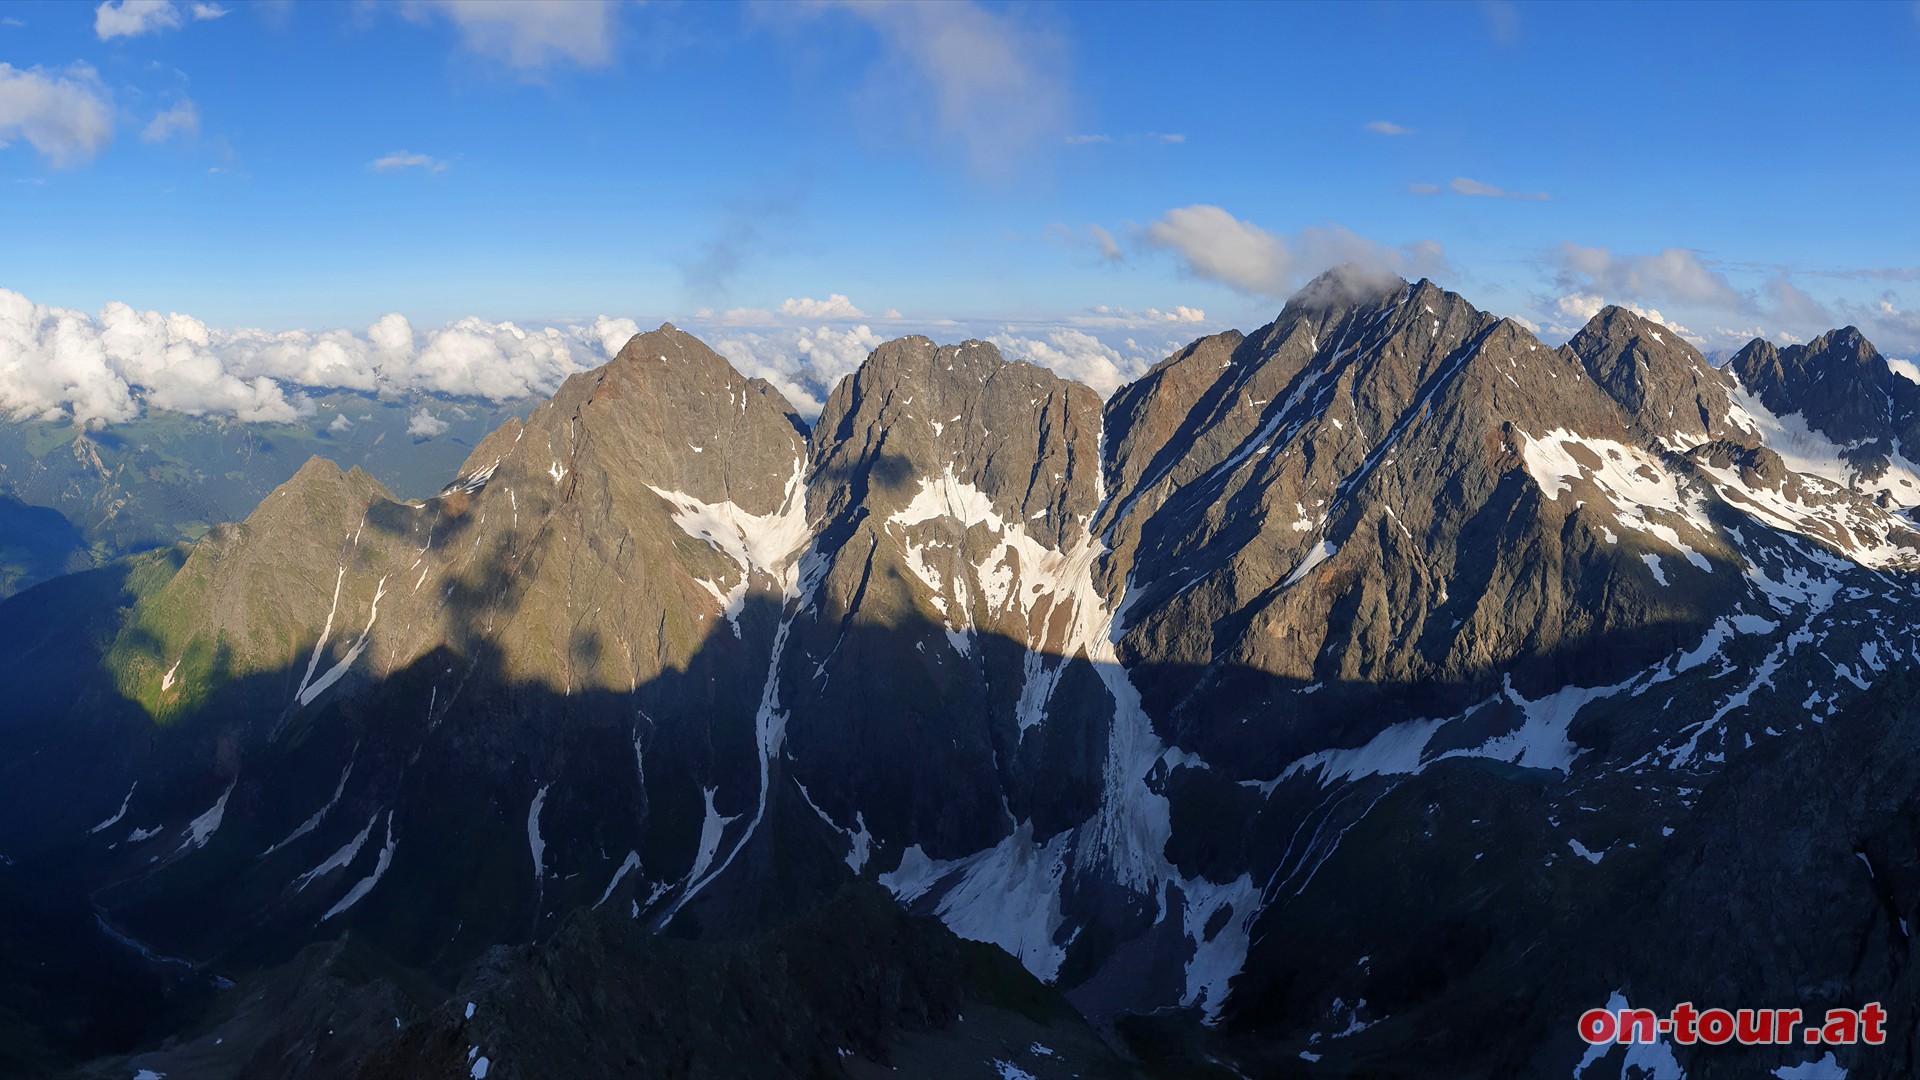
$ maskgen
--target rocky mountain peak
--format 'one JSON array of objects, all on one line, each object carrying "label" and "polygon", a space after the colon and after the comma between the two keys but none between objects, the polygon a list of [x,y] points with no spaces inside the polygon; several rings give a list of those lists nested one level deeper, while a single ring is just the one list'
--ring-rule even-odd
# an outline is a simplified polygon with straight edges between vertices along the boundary
[{"label": "rocky mountain peak", "polygon": [[1045,543],[1060,545],[1072,523],[1083,527],[1097,504],[1101,402],[1092,390],[1034,365],[1006,360],[992,343],[977,341],[941,346],[917,335],[885,343],[853,375],[843,379],[829,395],[813,434],[813,460],[817,478],[813,517],[829,516],[860,502],[892,513],[920,496],[922,482],[942,477],[981,493],[994,513],[1025,526]]},{"label": "rocky mountain peak", "polygon": [[1819,335],[1808,343],[1778,348],[1758,338],[1737,353],[1728,365],[1752,400],[1749,404],[1758,424],[1778,429],[1798,445],[1803,467],[1850,485],[1880,492],[1901,506],[1920,504],[1920,467],[1913,464],[1911,448],[1920,443],[1920,387],[1894,372],[1884,357],[1856,328],[1850,326]]},{"label": "rocky mountain peak", "polygon": [[1629,427],[1642,440],[1684,447],[1715,438],[1738,437],[1727,419],[1730,379],[1707,363],[1698,350],[1673,329],[1620,306],[1611,305],[1599,311],[1562,349],[1579,362],[1591,378],[1624,409]]}]

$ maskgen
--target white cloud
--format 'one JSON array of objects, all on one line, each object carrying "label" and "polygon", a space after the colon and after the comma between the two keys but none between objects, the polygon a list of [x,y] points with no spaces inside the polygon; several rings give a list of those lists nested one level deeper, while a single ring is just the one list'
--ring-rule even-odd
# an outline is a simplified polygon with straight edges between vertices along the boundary
[{"label": "white cloud", "polygon": [[1091,315],[1074,317],[1068,321],[1081,325],[1133,329],[1161,326],[1168,324],[1189,325],[1204,323],[1206,318],[1205,310],[1177,304],[1170,310],[1164,311],[1156,308],[1132,309],[1101,305],[1091,309]]},{"label": "white cloud", "polygon": [[639,325],[631,318],[616,318],[599,315],[585,329],[590,339],[597,342],[603,355],[609,358],[616,356],[629,341],[640,333]]},{"label": "white cloud", "polygon": [[177,135],[192,137],[199,133],[200,123],[196,105],[189,99],[182,99],[179,103],[156,114],[142,132],[141,141],[154,144],[163,143]]},{"label": "white cloud", "polygon": [[453,26],[466,50],[525,72],[566,64],[587,68],[605,67],[613,60],[616,35],[615,4],[610,0],[407,0],[401,10],[406,17],[421,24],[443,19]]},{"label": "white cloud", "polygon": [[782,302],[778,310],[784,316],[813,320],[848,320],[865,318],[864,313],[852,304],[846,295],[834,293],[826,301],[808,298],[788,299]]},{"label": "white cloud", "polygon": [[1920,308],[1903,308],[1895,294],[1888,292],[1873,302],[1865,304],[1845,302],[1839,304],[1837,317],[1858,326],[1883,352],[1920,359]]},{"label": "white cloud", "polygon": [[[1718,326],[1701,338],[1710,348],[1763,336],[1778,340],[1803,340],[1833,325],[1835,313],[1780,274],[1749,290],[1736,287],[1723,272],[1707,265],[1695,252],[1672,247],[1653,255],[1617,255],[1605,248],[1589,248],[1566,242],[1554,254],[1556,284],[1567,293],[1603,295],[1623,304],[1635,303],[1669,305],[1693,311],[1731,314],[1762,323],[1768,329],[1752,331]],[[1899,333],[1897,322],[1887,327],[1897,340]],[[1863,321],[1872,317],[1872,311],[1859,308]],[[1857,310],[1843,303],[1841,310]]]},{"label": "white cloud", "polygon": [[1378,134],[1391,137],[1406,136],[1413,134],[1412,129],[1384,120],[1373,120],[1364,125],[1365,130]]},{"label": "white cloud", "polygon": [[1593,293],[1647,301],[1687,304],[1726,310],[1749,310],[1752,306],[1751,298],[1734,288],[1725,275],[1704,265],[1693,251],[1671,247],[1651,256],[1617,256],[1608,249],[1565,243],[1555,252],[1559,283],[1570,291]]},{"label": "white cloud", "polygon": [[0,416],[110,423],[133,419],[148,409],[255,420],[291,421],[311,412],[307,389],[343,389],[379,393],[417,392],[506,400],[551,395],[568,375],[601,364],[634,334],[633,320],[601,317],[586,325],[532,329],[469,318],[420,334],[399,314],[384,315],[362,334],[342,329],[315,331],[216,330],[187,315],[137,311],[124,303],[109,303],[98,316],[33,303],[19,294],[0,289]]},{"label": "white cloud", "polygon": [[[1575,293],[1557,298],[1546,315],[1545,325],[1548,336],[1564,338],[1572,336],[1609,304],[1608,299],[1596,293]],[[1656,309],[1642,306],[1628,301],[1617,305],[1651,321],[1667,326],[1682,336],[1697,341],[1700,337]],[[1529,323],[1528,328],[1537,333],[1539,329]]]},{"label": "white cloud", "polygon": [[1521,192],[1509,191],[1493,185],[1463,177],[1457,177],[1449,182],[1448,188],[1455,193],[1464,196],[1498,198],[1525,201],[1549,201],[1551,196],[1544,192]]},{"label": "white cloud", "polygon": [[1289,297],[1306,277],[1332,267],[1351,266],[1368,276],[1429,276],[1446,270],[1445,256],[1437,243],[1424,240],[1398,249],[1374,242],[1336,225],[1308,228],[1290,237],[1270,233],[1215,206],[1197,205],[1169,211],[1144,230],[1146,243],[1173,252],[1192,276],[1221,283],[1242,292],[1275,298]]},{"label": "white cloud", "polygon": [[1105,134],[1071,134],[1064,137],[1061,142],[1069,146],[1079,146],[1121,143],[1132,145],[1145,142],[1150,143],[1182,144],[1187,141],[1187,135],[1179,133],[1145,132],[1124,135],[1117,137]]},{"label": "white cloud", "polygon": [[1016,336],[1004,333],[989,338],[1007,358],[1026,361],[1052,370],[1062,376],[1088,385],[1104,398],[1110,395],[1120,386],[1144,373],[1149,364],[1140,357],[1124,357],[1118,351],[1080,330],[1063,329],[1053,331],[1040,338]]},{"label": "white cloud", "polygon": [[449,423],[438,418],[425,406],[421,406],[410,415],[407,433],[417,439],[422,440],[429,439],[445,433],[450,427]]},{"label": "white cloud", "polygon": [[57,74],[38,67],[22,70],[0,61],[0,149],[15,140],[24,140],[57,168],[89,161],[112,137],[113,120],[110,97],[92,67],[78,63]]},{"label": "white cloud", "polygon": [[1068,56],[1058,37],[1029,25],[1015,12],[991,10],[972,2],[920,3],[843,3],[835,5],[867,21],[878,32],[885,50],[880,70],[875,72],[874,100],[892,113],[908,110],[900,119],[908,134],[933,138],[937,144],[956,148],[978,174],[1004,175],[1025,149],[1060,137],[1069,113]]},{"label": "white cloud", "polygon": [[95,33],[102,42],[117,37],[133,37],[168,29],[176,29],[184,24],[184,16],[178,5],[169,0],[106,0],[95,9]]},{"label": "white cloud", "polygon": [[1109,263],[1125,262],[1125,255],[1111,233],[1098,225],[1088,226],[1088,232],[1098,249],[1102,260]]},{"label": "white cloud", "polygon": [[419,388],[439,393],[505,400],[551,394],[568,375],[590,366],[591,354],[581,347],[580,334],[551,327],[527,332],[508,322],[494,324],[470,316],[430,335],[408,372],[411,382]]},{"label": "white cloud", "polygon": [[1912,382],[1920,383],[1920,365],[1916,365],[1914,361],[1905,359],[1889,358],[1888,362],[1893,371]]},{"label": "white cloud", "polygon": [[448,167],[447,162],[424,154],[412,153],[405,150],[396,150],[369,163],[368,168],[378,172],[389,172],[413,169],[424,169],[433,173],[443,173]]},{"label": "white cloud", "polygon": [[328,425],[327,430],[331,432],[339,433],[343,433],[351,429],[353,425],[352,421],[343,414],[341,415],[336,415],[332,422]]},{"label": "white cloud", "polygon": [[884,339],[865,324],[842,329],[830,327],[768,328],[759,332],[721,331],[709,340],[713,348],[747,376],[764,379],[775,386],[804,416],[818,416],[827,393],[842,377],[852,374]]},{"label": "white cloud", "polygon": [[133,37],[180,28],[189,17],[194,21],[211,21],[229,14],[229,9],[210,3],[196,2],[183,6],[173,0],[106,0],[95,9],[95,32],[99,40],[105,41],[117,37]]}]

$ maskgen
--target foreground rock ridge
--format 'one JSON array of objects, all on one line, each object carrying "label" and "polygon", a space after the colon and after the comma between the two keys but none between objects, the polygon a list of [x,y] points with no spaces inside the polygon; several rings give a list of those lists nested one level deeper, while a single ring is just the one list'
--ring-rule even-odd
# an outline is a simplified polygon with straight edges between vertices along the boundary
[{"label": "foreground rock ridge", "polygon": [[[0,609],[0,851],[23,882],[54,867],[117,942],[215,976],[275,969],[344,934],[405,969],[536,998],[553,965],[602,964],[626,931],[729,941],[832,907],[857,878],[964,938],[999,946],[1130,1052],[1171,1044],[1249,1075],[1619,1073],[1622,1051],[1589,1056],[1573,1018],[1609,1000],[1816,1007],[1886,1000],[1898,1042],[1920,1029],[1906,986],[1920,896],[1910,662],[1919,642],[1919,394],[1852,328],[1781,350],[1757,340],[1719,369],[1666,326],[1608,307],[1560,349],[1428,281],[1375,286],[1335,273],[1310,286],[1265,327],[1198,339],[1110,398],[978,342],[889,341],[833,390],[811,428],[774,389],[667,324],[483,440],[438,497],[409,503],[317,457],[248,516],[196,543],[28,589]],[[466,1068],[460,1019],[424,1012],[341,1068]],[[1750,1074],[1808,1060],[1803,1048],[1658,1047],[1695,1076]],[[1839,1049],[1850,1076],[1899,1075],[1909,1052]],[[957,988],[900,1007],[943,1031]],[[562,1030],[523,1020],[510,1036],[531,1055]],[[538,1062],[499,1056],[494,1076],[541,1076]],[[886,1040],[864,1027],[858,1060],[886,1061]]]}]

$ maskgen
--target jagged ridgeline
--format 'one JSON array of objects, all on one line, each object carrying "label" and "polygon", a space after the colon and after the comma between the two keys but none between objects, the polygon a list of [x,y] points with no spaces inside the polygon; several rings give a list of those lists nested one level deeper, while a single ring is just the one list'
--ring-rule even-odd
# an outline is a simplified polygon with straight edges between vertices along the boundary
[{"label": "jagged ridgeline", "polygon": [[[1126,1069],[1107,1049],[1270,1076],[1310,1068],[1406,1076],[1617,1072],[1576,1041],[1573,1018],[1619,993],[1636,1001],[1889,1005],[1892,1031],[1913,1034],[1906,921],[1920,904],[1920,848],[1905,824],[1920,788],[1909,724],[1920,470],[1909,458],[1920,398],[1853,329],[1780,351],[1758,341],[1717,369],[1670,329],[1610,307],[1560,349],[1436,286],[1336,273],[1316,281],[1264,328],[1198,340],[1110,398],[976,342],[889,341],[832,391],[816,423],[688,334],[664,325],[483,440],[437,498],[399,502],[365,474],[314,459],[243,521],[186,546],[50,582],[0,605],[0,848],[19,882],[58,874],[116,940],[209,974],[268,979],[337,962],[301,948],[341,938],[432,986],[485,985],[520,1011],[505,1027],[421,1005],[340,1068],[462,1071],[486,1052],[495,1076],[529,1076],[581,1049],[550,990],[654,934],[729,945],[736,965],[796,920],[835,910],[877,935],[901,933],[845,893],[860,878],[963,938],[999,946],[1043,984],[1022,988],[931,938],[904,951],[957,975],[872,1022],[778,1050],[800,1075],[925,1059],[1046,1071]],[[1030,1028],[1059,991],[1108,1038],[1071,1028],[1077,1055],[985,1051],[1015,1037],[955,1027],[961,1002],[1027,1000]],[[1656,1047],[1704,1076],[1796,1064],[1793,1049]],[[1762,924],[1779,965],[1734,962],[1729,906]],[[753,1001],[836,1003],[836,992],[760,980]],[[1899,1071],[1863,1049],[1854,1076]]]}]

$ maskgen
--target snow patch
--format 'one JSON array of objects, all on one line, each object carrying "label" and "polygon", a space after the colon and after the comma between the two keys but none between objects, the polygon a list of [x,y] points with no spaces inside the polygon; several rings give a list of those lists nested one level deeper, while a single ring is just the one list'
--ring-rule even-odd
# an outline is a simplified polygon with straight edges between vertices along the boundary
[{"label": "snow patch", "polygon": [[130,789],[116,813],[112,816],[89,830],[89,835],[96,834],[117,823],[124,817],[128,809],[132,795],[137,790],[138,784],[137,780]]},{"label": "snow patch", "polygon": [[388,811],[386,825],[386,840],[372,873],[358,883],[322,917],[321,922],[327,921],[351,908],[372,891],[391,864],[397,841],[392,831],[392,811]]}]

